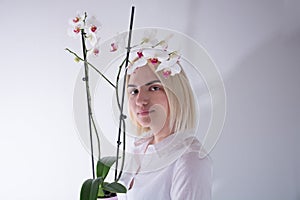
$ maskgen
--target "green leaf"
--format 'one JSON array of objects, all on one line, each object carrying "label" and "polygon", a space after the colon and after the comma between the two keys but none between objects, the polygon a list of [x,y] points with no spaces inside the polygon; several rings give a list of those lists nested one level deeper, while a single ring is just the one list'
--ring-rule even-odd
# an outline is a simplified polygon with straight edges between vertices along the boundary
[{"label": "green leaf", "polygon": [[115,157],[112,156],[108,157],[104,157],[100,159],[97,163],[97,177],[102,177],[104,181],[112,165],[116,162],[117,158]]},{"label": "green leaf", "polygon": [[92,180],[91,187],[90,191],[89,200],[96,200],[98,196],[98,194],[99,186],[103,183],[103,179],[104,178],[100,177],[99,178]]},{"label": "green leaf", "polygon": [[98,192],[98,197],[104,197],[105,195],[105,194],[101,186],[100,185]]},{"label": "green leaf", "polygon": [[103,190],[108,191],[112,193],[126,193],[127,191],[126,187],[121,184],[116,182],[111,182],[113,183],[104,184],[103,186]]},{"label": "green leaf", "polygon": [[91,187],[93,179],[90,179],[86,180],[83,184],[81,188],[80,195],[80,200],[87,200],[89,199]]}]

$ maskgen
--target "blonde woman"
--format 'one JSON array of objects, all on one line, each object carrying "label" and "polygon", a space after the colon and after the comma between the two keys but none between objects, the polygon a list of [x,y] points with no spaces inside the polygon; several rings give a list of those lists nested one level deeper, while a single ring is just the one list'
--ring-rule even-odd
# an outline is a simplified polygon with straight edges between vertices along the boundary
[{"label": "blonde woman", "polygon": [[196,118],[195,107],[195,99],[188,78],[179,63],[179,56],[173,53],[169,53],[162,50],[145,49],[135,52],[137,57],[133,59],[132,64],[128,70],[127,84],[128,106],[130,117],[136,129],[138,136],[133,145],[133,156],[127,160],[127,170],[121,179],[128,188],[127,194],[118,196],[119,199],[138,200],[157,200],[172,200],[176,199],[201,200],[207,200],[211,199],[212,176],[211,162],[209,158],[201,156],[201,145],[195,136],[195,122]]}]

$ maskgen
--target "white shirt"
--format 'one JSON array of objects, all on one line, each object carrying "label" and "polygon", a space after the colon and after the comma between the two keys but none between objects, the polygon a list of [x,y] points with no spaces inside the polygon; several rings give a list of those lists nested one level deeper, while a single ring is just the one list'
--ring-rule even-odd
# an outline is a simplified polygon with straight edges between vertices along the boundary
[{"label": "white shirt", "polygon": [[[203,158],[200,142],[194,137],[185,133],[179,133],[177,134],[172,134],[162,141],[153,145],[149,145],[151,138],[140,139],[134,143],[134,156],[129,159],[127,170],[123,175],[121,181],[128,189],[127,194],[118,194],[118,199],[135,200],[211,200],[212,178],[212,170],[210,158],[207,156]],[[130,190],[129,188],[132,183],[132,187]]]}]

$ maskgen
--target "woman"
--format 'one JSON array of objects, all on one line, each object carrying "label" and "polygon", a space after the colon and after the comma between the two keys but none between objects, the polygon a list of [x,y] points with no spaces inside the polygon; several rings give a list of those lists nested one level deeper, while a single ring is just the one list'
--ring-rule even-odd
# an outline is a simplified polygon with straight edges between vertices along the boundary
[{"label": "woman", "polygon": [[137,200],[148,199],[166,200],[171,199],[206,200],[211,199],[211,189],[212,185],[211,168],[211,162],[209,157],[201,157],[201,145],[195,137],[195,109],[194,96],[188,80],[178,61],[178,57],[168,53],[164,55],[166,52],[157,50],[150,52],[151,56],[146,56],[147,50],[137,52],[137,56],[128,70],[127,84],[128,98],[128,106],[131,119],[136,127],[139,138],[134,141],[133,148],[133,154],[132,158],[127,159],[127,169],[122,178],[123,183],[128,186],[128,192],[124,196],[119,195],[119,199]]}]

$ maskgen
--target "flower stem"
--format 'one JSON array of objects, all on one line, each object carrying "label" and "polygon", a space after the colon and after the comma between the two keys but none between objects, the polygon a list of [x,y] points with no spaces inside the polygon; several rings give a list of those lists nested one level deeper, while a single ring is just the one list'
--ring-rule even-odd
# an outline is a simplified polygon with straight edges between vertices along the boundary
[{"label": "flower stem", "polygon": [[116,85],[115,89],[116,93],[116,98],[119,110],[121,109],[119,94],[119,88],[118,90],[119,86],[119,80],[121,71],[124,64],[126,60],[126,57],[121,64],[120,64],[118,72],[116,79]]},{"label": "flower stem", "polygon": [[94,157],[93,146],[92,127],[92,114],[91,103],[91,99],[89,85],[89,76],[87,60],[87,51],[85,43],[85,34],[83,30],[81,30],[81,35],[83,51],[84,70],[85,76],[86,93],[87,98],[88,116],[89,129],[90,139],[91,157],[92,171],[93,179],[95,179],[95,170]]},{"label": "flower stem", "polygon": [[87,61],[86,61],[79,56],[74,52],[68,48],[66,48],[64,49],[72,54],[81,61],[86,62],[88,65],[89,66],[93,69],[105,79],[112,87],[116,88],[116,86],[102,73],[93,65]]},{"label": "flower stem", "polygon": [[97,138],[95,139],[97,139],[98,151],[98,160],[100,160],[101,156],[101,151],[100,140],[96,125],[93,115],[91,115],[91,118],[95,133],[95,134]]}]

